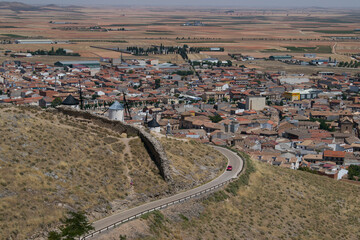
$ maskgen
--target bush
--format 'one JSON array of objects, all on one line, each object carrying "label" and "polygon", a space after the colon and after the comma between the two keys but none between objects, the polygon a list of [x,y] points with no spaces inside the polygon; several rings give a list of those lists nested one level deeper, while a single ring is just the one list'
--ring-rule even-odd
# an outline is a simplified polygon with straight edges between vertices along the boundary
[{"label": "bush", "polygon": [[48,239],[51,240],[74,240],[87,233],[94,229],[94,228],[88,221],[87,217],[86,217],[84,212],[68,212],[68,217],[62,220],[61,219],[62,225],[59,229],[61,233],[53,231],[49,232]]},{"label": "bush", "polygon": [[360,179],[360,166],[354,165],[350,165],[348,169],[348,178],[351,180],[355,180],[355,178],[356,178]]}]

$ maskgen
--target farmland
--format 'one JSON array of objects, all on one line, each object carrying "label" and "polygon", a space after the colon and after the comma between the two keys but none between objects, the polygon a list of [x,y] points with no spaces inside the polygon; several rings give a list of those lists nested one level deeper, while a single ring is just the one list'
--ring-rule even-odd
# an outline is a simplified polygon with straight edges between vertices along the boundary
[{"label": "farmland", "polygon": [[[65,9],[61,11],[48,9],[40,12],[34,11],[22,11],[14,12],[8,9],[0,9],[0,40],[31,39],[38,38],[70,41],[70,45],[61,43],[59,47],[72,50],[80,54],[80,57],[71,58],[81,60],[98,59],[102,57],[114,58],[119,57],[119,53],[107,50],[91,48],[92,45],[118,47],[123,49],[129,46],[149,47],[153,45],[178,46],[187,45],[191,47],[220,47],[226,49],[221,55],[224,60],[227,54],[238,52],[260,58],[267,57],[274,52],[305,53],[317,53],[324,57],[330,57],[346,61],[350,60],[349,55],[360,52],[360,41],[355,39],[337,40],[333,53],[334,40],[331,38],[335,36],[350,37],[360,36],[357,30],[360,18],[356,10],[306,10],[301,11],[280,9],[263,11],[251,9],[235,9],[233,13],[228,13],[224,10],[198,9],[175,9],[145,8],[141,9],[113,7],[101,9],[87,8]],[[47,50],[50,46],[43,45],[31,45],[1,44],[0,49],[15,52],[42,49]],[[155,56],[148,57],[157,58],[162,62],[182,63],[182,58],[178,56]],[[123,28],[123,31],[81,31],[77,29],[90,29],[95,27],[114,29]],[[36,57],[36,61],[51,63],[55,60],[48,56]],[[182,26],[185,22],[201,21],[205,26]],[[0,61],[12,59],[0,54]],[[219,53],[210,53],[201,54],[212,57]],[[69,24],[52,24],[56,22],[65,22]],[[65,26],[67,30],[63,30]]]}]

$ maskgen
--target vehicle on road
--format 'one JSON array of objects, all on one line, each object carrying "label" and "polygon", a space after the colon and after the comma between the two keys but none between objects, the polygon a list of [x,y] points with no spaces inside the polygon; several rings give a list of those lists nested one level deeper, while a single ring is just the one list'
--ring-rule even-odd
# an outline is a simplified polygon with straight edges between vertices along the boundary
[{"label": "vehicle on road", "polygon": [[233,166],[229,165],[226,170],[228,171],[232,171],[232,167]]}]

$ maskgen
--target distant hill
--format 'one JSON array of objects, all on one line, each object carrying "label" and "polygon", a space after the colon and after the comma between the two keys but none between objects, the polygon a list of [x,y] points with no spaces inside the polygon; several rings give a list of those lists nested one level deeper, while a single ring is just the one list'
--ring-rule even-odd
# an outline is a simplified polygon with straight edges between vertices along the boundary
[{"label": "distant hill", "polygon": [[30,5],[25,3],[19,2],[11,2],[3,1],[5,2],[0,2],[0,9],[8,9],[16,12],[25,11],[72,11],[81,8],[81,7],[73,5],[71,6],[59,6],[54,4],[50,4],[42,6],[34,5]]}]

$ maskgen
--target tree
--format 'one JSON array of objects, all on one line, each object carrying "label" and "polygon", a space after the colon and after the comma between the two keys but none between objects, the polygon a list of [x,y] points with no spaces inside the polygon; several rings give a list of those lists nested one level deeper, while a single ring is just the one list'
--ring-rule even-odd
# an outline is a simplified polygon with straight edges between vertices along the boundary
[{"label": "tree", "polygon": [[48,240],[61,240],[62,238],[60,233],[53,231],[52,231],[49,233]]},{"label": "tree", "polygon": [[342,100],[347,100],[347,95],[344,93],[342,93]]},{"label": "tree", "polygon": [[217,114],[213,116],[209,116],[209,118],[213,123],[217,123],[223,120],[221,116]]},{"label": "tree", "polygon": [[160,79],[155,79],[155,89],[161,88],[160,87]]},{"label": "tree", "polygon": [[214,98],[209,98],[208,100],[208,104],[214,104],[215,100]]},{"label": "tree", "polygon": [[54,108],[62,103],[62,101],[60,97],[57,97],[52,101],[51,106],[54,107]]},{"label": "tree", "polygon": [[307,172],[315,174],[317,174],[317,171],[313,170],[308,167],[299,167],[298,170]]},{"label": "tree", "polygon": [[359,179],[360,181],[360,166],[354,165],[350,165],[348,169],[348,176],[350,180],[355,180],[355,177]]},{"label": "tree", "polygon": [[230,67],[232,66],[232,61],[231,60],[227,60],[227,64],[229,68]]},{"label": "tree", "polygon": [[51,240],[74,240],[89,232],[95,228],[88,222],[88,221],[87,217],[86,217],[84,212],[68,212],[68,217],[62,220],[61,221],[63,225],[58,229],[60,229],[60,233],[53,231],[49,232],[48,239]]}]

